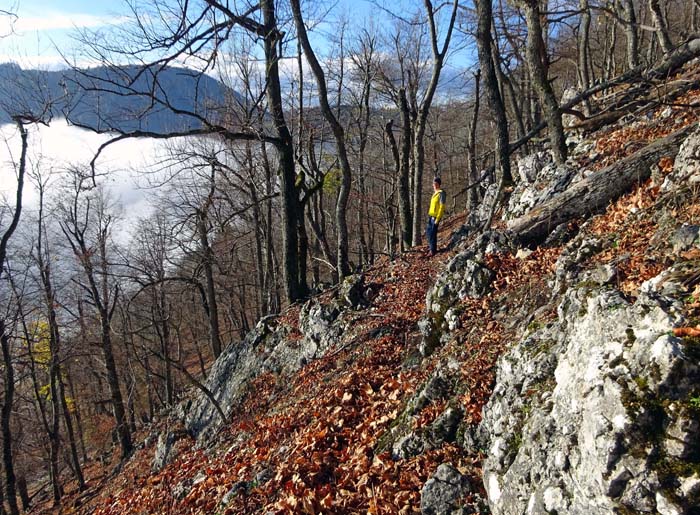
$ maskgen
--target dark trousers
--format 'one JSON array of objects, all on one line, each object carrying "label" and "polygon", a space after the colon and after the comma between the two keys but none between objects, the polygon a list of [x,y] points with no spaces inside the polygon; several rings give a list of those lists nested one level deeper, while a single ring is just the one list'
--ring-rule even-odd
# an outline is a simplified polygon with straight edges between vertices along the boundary
[{"label": "dark trousers", "polygon": [[428,241],[430,252],[435,253],[437,252],[437,243],[438,223],[436,223],[434,217],[429,217],[427,226],[426,230],[426,234]]}]

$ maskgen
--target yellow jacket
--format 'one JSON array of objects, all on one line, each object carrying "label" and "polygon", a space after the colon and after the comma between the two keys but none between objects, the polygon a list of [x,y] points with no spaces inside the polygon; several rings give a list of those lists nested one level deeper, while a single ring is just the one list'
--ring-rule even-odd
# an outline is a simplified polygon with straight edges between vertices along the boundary
[{"label": "yellow jacket", "polygon": [[435,223],[439,223],[439,222],[443,215],[444,211],[444,207],[446,199],[446,194],[442,189],[438,189],[440,190],[435,191],[431,198],[430,207],[428,215],[435,219]]}]

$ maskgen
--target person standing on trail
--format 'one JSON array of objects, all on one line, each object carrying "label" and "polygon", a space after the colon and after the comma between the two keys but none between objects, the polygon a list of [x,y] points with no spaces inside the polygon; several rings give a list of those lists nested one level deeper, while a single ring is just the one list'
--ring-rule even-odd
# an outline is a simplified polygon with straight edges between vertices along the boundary
[{"label": "person standing on trail", "polygon": [[437,253],[437,240],[438,226],[444,212],[444,208],[446,200],[446,194],[441,188],[441,180],[439,177],[435,177],[433,184],[434,192],[431,198],[428,216],[429,216],[426,230],[426,234],[428,241],[429,249],[428,256],[431,257]]}]

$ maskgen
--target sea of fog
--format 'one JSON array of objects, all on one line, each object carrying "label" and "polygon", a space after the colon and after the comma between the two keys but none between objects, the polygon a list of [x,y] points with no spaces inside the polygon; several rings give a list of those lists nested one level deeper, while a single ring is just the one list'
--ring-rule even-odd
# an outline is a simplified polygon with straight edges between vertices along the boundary
[{"label": "sea of fog", "polygon": [[[152,209],[151,190],[149,186],[149,178],[153,179],[168,154],[168,148],[172,147],[173,141],[140,138],[122,140],[105,148],[96,162],[97,181],[109,191],[111,197],[119,204],[122,215],[121,230],[127,232],[137,219],[148,215]],[[66,170],[77,167],[88,170],[90,162],[101,145],[115,135],[99,134],[72,126],[63,119],[52,120],[49,126],[37,125],[28,125],[28,158],[31,169],[39,169],[44,176],[50,172],[54,176],[48,191],[49,195],[55,191],[60,181],[66,180]],[[16,192],[16,166],[20,159],[21,143],[19,131],[15,124],[0,125],[0,195],[3,203],[13,206]],[[23,197],[27,211],[36,208],[38,201],[38,193],[30,178],[26,185]]]}]

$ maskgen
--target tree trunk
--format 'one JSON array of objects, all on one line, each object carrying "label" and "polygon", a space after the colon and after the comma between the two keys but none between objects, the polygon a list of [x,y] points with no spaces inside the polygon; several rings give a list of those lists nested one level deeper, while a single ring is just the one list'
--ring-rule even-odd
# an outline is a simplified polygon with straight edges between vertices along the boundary
[{"label": "tree trunk", "polygon": [[282,197],[284,282],[285,298],[291,303],[307,295],[300,283],[299,276],[297,227],[300,214],[298,193],[295,183],[295,172],[293,140],[285,119],[281,93],[278,46],[282,36],[277,26],[274,0],[260,0],[265,31],[264,38],[264,45],[266,68],[266,96],[271,118],[280,141],[277,147],[279,155],[279,172],[281,180]]},{"label": "tree trunk", "polygon": [[449,24],[445,32],[445,38],[440,49],[438,47],[438,35],[435,23],[433,6],[431,0],[423,0],[429,23],[431,48],[433,57],[431,78],[424,97],[418,111],[413,133],[413,225],[412,242],[413,246],[420,245],[422,237],[424,217],[420,216],[423,212],[422,202],[423,194],[423,178],[425,154],[424,139],[428,118],[451,39],[458,7],[458,0],[453,0]]},{"label": "tree trunk", "polygon": [[14,368],[12,360],[10,343],[4,320],[0,318],[0,344],[2,349],[4,368],[5,366],[4,383],[4,397],[0,413],[0,421],[2,432],[3,458],[3,463],[5,475],[5,493],[9,506],[11,515],[19,515],[19,510],[17,502],[16,482],[12,444],[11,417],[15,390],[14,377]]},{"label": "tree trunk", "polygon": [[[11,515],[19,515],[19,509],[17,504],[16,485],[12,447],[11,417],[15,390],[14,375],[9,337],[4,319],[0,317],[0,344],[2,348],[3,360],[5,368],[4,381],[4,398],[0,412],[0,422],[3,444],[3,463],[5,474],[5,491]],[[17,184],[15,200],[15,209],[10,223],[0,239],[0,278],[3,275],[8,244],[18,225],[21,217],[22,209],[24,179],[26,171],[26,158],[28,146],[28,132],[25,127],[23,119],[18,117],[13,120],[18,128],[21,139],[21,148],[19,164],[17,171]]]},{"label": "tree trunk", "polygon": [[660,7],[659,0],[649,0],[649,6],[656,29],[656,34],[660,45],[665,55],[668,55],[673,49],[673,44],[670,38],[665,17]]},{"label": "tree trunk", "polygon": [[410,113],[405,89],[401,88],[399,92],[402,123],[401,152],[400,170],[398,180],[399,204],[399,208],[401,227],[401,235],[402,249],[407,251],[411,246],[412,237],[413,216],[418,216],[418,214],[412,211],[409,183],[410,169],[411,127]]},{"label": "tree trunk", "polygon": [[540,18],[539,0],[526,0],[521,3],[524,11],[527,27],[527,40],[526,45],[527,62],[533,84],[543,108],[548,128],[552,152],[555,162],[562,163],[566,162],[567,152],[566,141],[563,128],[561,114],[558,103],[548,77],[548,58],[545,47]]},{"label": "tree trunk", "polygon": [[476,0],[478,21],[476,37],[481,71],[484,78],[484,88],[488,103],[496,123],[497,132],[496,136],[495,165],[498,175],[503,177],[504,181],[511,182],[512,178],[510,166],[510,152],[509,145],[508,124],[504,104],[498,88],[498,83],[494,64],[492,58],[491,48],[492,42],[491,28],[492,22],[492,8],[490,0]]},{"label": "tree trunk", "polygon": [[[76,439],[70,411],[65,394],[65,388],[59,371],[59,394],[61,401],[61,406],[65,425],[69,441],[70,454],[73,465],[73,469],[78,483],[79,490],[83,492],[86,488],[86,485],[80,461]],[[77,403],[77,399],[73,401]]]},{"label": "tree trunk", "polygon": [[[82,460],[85,464],[88,460],[83,429],[81,412],[78,397],[77,397],[75,388],[70,370],[68,368],[65,370],[67,378],[70,395],[74,402],[74,407],[77,426],[78,438],[80,445],[80,451],[82,455]],[[81,339],[83,338],[81,330]]]},{"label": "tree trunk", "polygon": [[579,8],[581,11],[581,17],[579,27],[578,54],[578,71],[580,87],[582,91],[587,89],[591,86],[591,81],[589,72],[590,66],[589,44],[590,34],[591,16],[589,8],[589,0],[579,0]]},{"label": "tree trunk", "polygon": [[[476,133],[479,109],[480,84],[481,72],[479,69],[474,76],[475,80],[474,101],[472,116],[469,126],[468,135],[468,161],[469,165],[468,174],[468,184],[474,184],[478,179],[478,173],[476,159]],[[467,212],[472,213],[478,208],[479,196],[477,188],[469,188],[467,195]]]},{"label": "tree trunk", "polygon": [[131,455],[132,448],[132,442],[120,387],[116,364],[114,358],[111,337],[110,316],[106,313],[100,313],[101,319],[101,331],[102,349],[103,357],[107,374],[107,380],[111,396],[113,412],[117,427],[116,428],[121,450],[121,457],[124,459]]},{"label": "tree trunk", "polygon": [[625,20],[623,26],[627,43],[627,57],[628,69],[631,70],[635,68],[639,65],[639,46],[637,29],[636,27],[637,23],[633,0],[621,0],[621,6]]},{"label": "tree trunk", "polygon": [[207,310],[210,344],[214,358],[218,358],[222,351],[222,346],[220,336],[219,312],[213,273],[214,258],[213,251],[208,240],[208,225],[207,216],[203,208],[197,212],[197,230],[200,243],[200,248],[202,255],[202,262],[205,278],[205,289],[207,304]]},{"label": "tree trunk", "polygon": [[310,44],[301,11],[299,0],[290,0],[295,24],[298,36],[305,55],[316,81],[321,112],[331,128],[336,144],[336,149],[342,176],[335,212],[337,235],[337,270],[341,280],[350,274],[348,233],[347,222],[347,209],[352,183],[352,174],[347,152],[344,129],[333,112],[328,101],[327,85],[324,72]]}]

